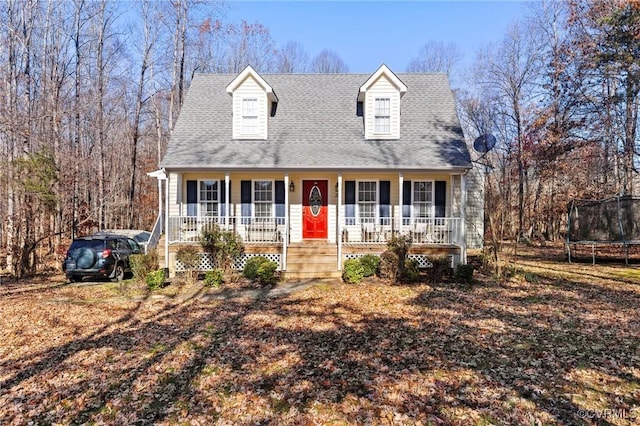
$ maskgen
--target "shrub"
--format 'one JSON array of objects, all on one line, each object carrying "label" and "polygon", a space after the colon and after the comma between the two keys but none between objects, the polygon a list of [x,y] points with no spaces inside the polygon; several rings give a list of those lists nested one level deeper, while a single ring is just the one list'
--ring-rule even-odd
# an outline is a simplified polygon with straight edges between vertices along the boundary
[{"label": "shrub", "polygon": [[473,280],[474,266],[470,264],[458,264],[455,269],[454,275],[457,282],[464,283],[471,283]]},{"label": "shrub", "polygon": [[451,267],[451,260],[449,256],[435,256],[428,259],[432,263],[432,267],[430,269],[430,277],[432,282],[434,283],[442,280],[446,274],[450,271]]},{"label": "shrub", "polygon": [[416,282],[420,276],[419,265],[417,261],[413,259],[407,259],[405,262],[405,267],[401,277],[403,282],[411,283]]},{"label": "shrub", "polygon": [[157,270],[147,273],[145,279],[146,283],[149,290],[155,290],[161,287],[164,283],[166,278],[165,275],[165,271],[162,269]]},{"label": "shrub", "polygon": [[263,256],[256,256],[248,259],[243,270],[243,275],[249,279],[254,280],[258,278],[258,270],[261,264],[270,261]]},{"label": "shrub", "polygon": [[153,271],[157,269],[158,265],[156,256],[149,254],[131,254],[129,257],[130,266],[135,281],[140,283],[145,280],[148,273]]},{"label": "shrub", "polygon": [[244,245],[239,235],[233,232],[221,230],[217,224],[209,224],[202,228],[199,240],[201,246],[204,252],[212,254],[217,266],[223,270],[226,275],[232,272],[234,260],[238,257],[244,254]]},{"label": "shrub", "polygon": [[391,283],[395,283],[398,273],[398,255],[391,250],[387,250],[380,255],[379,274],[382,279],[386,280]]},{"label": "shrub", "polygon": [[198,268],[200,261],[200,253],[196,247],[192,246],[184,246],[179,249],[176,255],[177,260],[181,262],[184,266],[186,270],[186,275],[189,280],[194,282],[196,280],[198,272],[197,268]]},{"label": "shrub", "polygon": [[388,249],[397,255],[398,259],[397,266],[399,275],[402,276],[404,272],[404,267],[408,252],[412,244],[412,238],[407,235],[394,235],[387,243]]},{"label": "shrub", "polygon": [[274,285],[278,280],[277,268],[278,264],[270,260],[263,256],[255,256],[247,260],[242,274],[247,278],[253,280],[257,280],[261,285],[265,286]]},{"label": "shrub", "polygon": [[218,266],[227,274],[232,273],[235,259],[243,255],[245,250],[241,237],[236,233],[229,231],[221,231],[215,256]]},{"label": "shrub", "polygon": [[380,262],[380,257],[376,255],[370,254],[366,254],[359,259],[362,266],[364,270],[364,277],[367,277],[375,275],[377,273]]},{"label": "shrub", "polygon": [[359,259],[349,259],[344,262],[342,278],[345,282],[352,284],[356,284],[360,282],[364,278],[365,274],[365,269]]},{"label": "shrub", "polygon": [[216,245],[220,237],[220,227],[216,224],[207,224],[202,227],[199,242],[204,252],[207,253],[215,254],[216,250]]},{"label": "shrub", "polygon": [[262,286],[269,286],[277,284],[278,278],[277,269],[278,263],[268,260],[260,264],[258,268],[257,273],[258,280]]},{"label": "shrub", "polygon": [[217,268],[212,270],[205,273],[204,282],[205,287],[213,287],[218,288],[223,284],[224,273],[221,268]]}]

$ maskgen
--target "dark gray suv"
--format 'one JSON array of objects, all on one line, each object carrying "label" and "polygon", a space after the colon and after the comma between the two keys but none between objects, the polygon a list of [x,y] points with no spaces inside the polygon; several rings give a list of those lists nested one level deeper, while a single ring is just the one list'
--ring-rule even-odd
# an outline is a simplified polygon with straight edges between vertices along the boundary
[{"label": "dark gray suv", "polygon": [[129,260],[129,255],[143,253],[143,251],[136,241],[125,236],[108,234],[100,234],[92,236],[74,239],[69,248],[62,266],[68,280],[72,282],[78,281],[86,277],[97,278],[108,278],[114,281],[121,281],[127,273],[131,272]]}]

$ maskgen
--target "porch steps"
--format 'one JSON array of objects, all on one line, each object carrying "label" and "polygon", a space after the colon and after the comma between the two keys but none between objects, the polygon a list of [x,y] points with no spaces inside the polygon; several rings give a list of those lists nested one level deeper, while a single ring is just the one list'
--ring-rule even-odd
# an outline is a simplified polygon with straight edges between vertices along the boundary
[{"label": "porch steps", "polygon": [[157,258],[159,268],[162,268],[164,266],[165,258],[165,252],[164,248],[165,242],[165,235],[163,232],[160,237],[156,248],[155,251]]},{"label": "porch steps", "polygon": [[341,271],[337,271],[337,249],[336,245],[325,241],[307,241],[303,243],[293,243],[289,245],[287,253],[287,270],[283,273],[283,277],[288,280],[297,279],[333,279],[341,277]]}]

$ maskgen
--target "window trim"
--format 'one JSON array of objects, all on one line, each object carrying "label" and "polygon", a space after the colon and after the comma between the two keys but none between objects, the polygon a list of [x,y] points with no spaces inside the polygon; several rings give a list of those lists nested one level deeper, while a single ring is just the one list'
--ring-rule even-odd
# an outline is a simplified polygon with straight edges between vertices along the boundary
[{"label": "window trim", "polygon": [[[364,180],[355,180],[355,217],[358,224],[367,223],[362,221],[361,210],[360,208],[361,202],[359,199],[360,191],[360,183],[375,183],[375,188],[374,193],[375,199],[373,202],[374,210],[374,214],[372,218],[373,223],[378,223],[379,217],[380,193],[379,195],[380,187],[380,179],[370,179]],[[367,203],[372,203],[370,202],[364,202]]]},{"label": "window trim", "polygon": [[[411,219],[414,224],[416,219],[431,219],[435,218],[435,180],[412,180],[411,183],[412,184],[411,191]],[[430,216],[422,217],[418,217],[415,206],[417,202],[416,203],[415,196],[415,185],[422,183],[431,183],[431,196],[430,209]],[[419,202],[426,204],[426,200],[425,202]]]},{"label": "window trim", "polygon": [[[252,214],[251,218],[275,218],[276,216],[275,186],[275,179],[252,179],[251,182],[252,188],[251,192]],[[257,208],[256,209],[257,204],[266,204],[267,202],[260,201],[256,201],[256,188],[255,186],[256,182],[271,182],[271,202],[270,216],[256,216]]]},{"label": "window trim", "polygon": [[[221,191],[220,185],[220,181],[216,179],[198,179],[197,198],[197,216],[202,217],[219,218],[225,215],[221,214],[221,213],[223,201],[220,199]],[[202,200],[201,195],[202,190],[201,186],[203,182],[212,182],[216,184],[215,194],[217,201]],[[202,205],[204,203],[208,203],[217,204],[217,215],[206,215]]]},{"label": "window trim", "polygon": [[[391,97],[374,97],[374,134],[381,135],[391,135]],[[381,130],[382,126],[379,120],[384,120],[382,119],[386,120],[387,125]],[[385,109],[379,108],[379,102],[384,102]]]},{"label": "window trim", "polygon": [[[258,97],[248,97],[242,97],[241,102],[241,114],[240,133],[243,135],[259,135],[259,125],[258,121],[259,115],[259,101]],[[256,126],[251,126],[251,130],[248,129],[247,123],[249,123],[248,119],[249,120],[256,120],[250,122]],[[253,111],[249,111],[245,106],[249,106],[251,103],[253,107]]]}]

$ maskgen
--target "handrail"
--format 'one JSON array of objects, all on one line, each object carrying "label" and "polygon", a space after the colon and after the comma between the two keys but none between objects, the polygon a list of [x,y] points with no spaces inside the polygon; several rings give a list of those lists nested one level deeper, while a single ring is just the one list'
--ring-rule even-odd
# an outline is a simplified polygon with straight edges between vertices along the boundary
[{"label": "handrail", "polygon": [[157,217],[152,229],[150,237],[145,247],[145,254],[147,254],[152,250],[156,249],[163,231],[163,226],[164,222],[163,219],[164,215],[162,213]]}]

